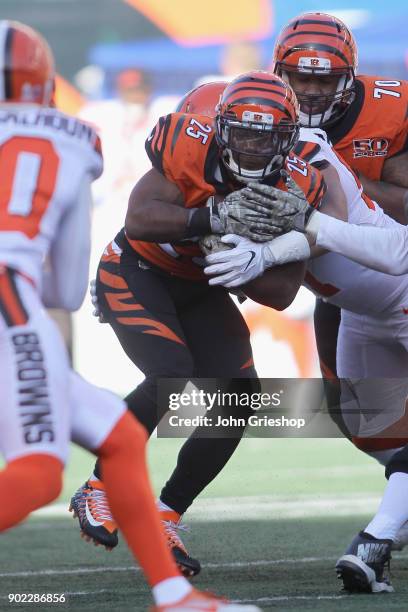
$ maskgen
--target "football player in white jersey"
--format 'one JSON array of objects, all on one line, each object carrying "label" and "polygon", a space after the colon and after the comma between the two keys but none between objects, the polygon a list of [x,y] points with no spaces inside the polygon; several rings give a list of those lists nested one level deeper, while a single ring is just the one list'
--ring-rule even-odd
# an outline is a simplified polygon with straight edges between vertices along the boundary
[{"label": "football player in white jersey", "polygon": [[[235,235],[225,236],[222,240],[235,248],[208,255],[206,273],[211,275],[210,284],[237,287],[257,277],[267,268],[289,262],[310,259],[305,284],[326,300],[343,308],[337,359],[339,375],[343,380],[342,410],[355,444],[366,451],[374,439],[377,450],[369,452],[387,466],[388,485],[379,515],[353,542],[338,564],[338,570],[347,589],[375,592],[392,590],[384,570],[389,559],[392,543],[398,541],[397,533],[408,519],[408,453],[405,446],[408,432],[406,425],[405,406],[408,393],[408,276],[393,277],[362,266],[340,255],[309,247],[315,237],[326,225],[334,228],[341,225],[345,236],[348,227],[369,230],[379,233],[401,231],[401,226],[386,215],[379,206],[364,195],[357,178],[326,141],[324,132],[301,129],[301,141],[310,145],[308,149],[301,143],[297,146],[303,149],[310,164],[318,164],[325,175],[329,192],[340,187],[345,197],[348,224],[321,212],[313,213],[306,226],[306,234],[293,230],[304,230],[305,213],[309,209],[299,188],[294,188],[289,195],[272,188],[252,184],[248,186],[249,207],[265,214],[265,221],[275,233],[288,232],[268,243],[259,244]],[[327,162],[336,170],[338,181],[327,173]],[[328,247],[329,241],[316,240],[319,246]],[[370,546],[370,555],[366,554],[366,545]],[[356,411],[360,415],[357,424],[355,420]],[[341,253],[345,250],[338,247],[337,252]]]},{"label": "football player in white jersey", "polygon": [[[67,457],[70,438],[99,456],[110,506],[130,548],[141,565],[152,589],[157,611],[183,610],[256,611],[257,607],[232,604],[198,592],[180,575],[166,545],[148,481],[144,456],[146,434],[124,403],[109,392],[89,384],[70,369],[65,348],[56,326],[43,307],[57,307],[75,311],[81,304],[87,287],[90,243],[91,183],[103,171],[99,139],[91,127],[76,119],[49,107],[54,84],[54,61],[48,45],[37,32],[17,22],[0,21],[0,34],[0,227],[0,450],[6,461],[6,467],[0,471],[0,498],[7,501],[0,506],[0,532],[18,524],[34,510],[54,500],[60,493],[63,467]],[[78,510],[91,514],[88,507]]]},{"label": "football player in white jersey", "polygon": [[[342,377],[363,378],[370,376],[404,377],[408,369],[408,324],[404,310],[408,303],[408,276],[393,277],[362,266],[342,256],[314,249],[309,262],[304,284],[324,299],[344,309],[338,358]],[[208,282],[212,285],[222,284],[227,287],[236,287],[261,274],[266,268],[289,261],[306,259],[310,257],[310,244],[301,232],[292,232],[265,244],[255,244],[240,237],[225,236],[222,240],[238,247],[207,256],[206,273],[212,276]],[[364,195],[357,178],[326,141],[323,132],[301,128],[300,139],[295,149],[301,149],[311,164],[319,165],[325,176],[329,191],[334,189],[332,174],[327,174],[328,164],[340,179],[341,190],[345,197],[347,223],[369,224],[379,227],[400,227],[398,223],[388,217],[377,204]],[[288,196],[278,190],[252,185],[249,191],[255,190],[252,197],[267,209],[267,202],[272,190],[277,198],[292,199],[296,202],[303,199],[292,195]],[[376,355],[371,360],[364,352],[366,343],[389,344],[390,337],[395,346],[395,354]],[[294,215],[290,219],[289,214],[273,221],[277,234],[282,228],[282,224],[295,224]],[[316,217],[347,226],[348,224],[317,211],[308,223],[312,226]],[[356,328],[364,316],[364,329],[358,338],[352,327]],[[277,210],[276,203],[270,214]],[[251,257],[250,264],[243,270]]]}]

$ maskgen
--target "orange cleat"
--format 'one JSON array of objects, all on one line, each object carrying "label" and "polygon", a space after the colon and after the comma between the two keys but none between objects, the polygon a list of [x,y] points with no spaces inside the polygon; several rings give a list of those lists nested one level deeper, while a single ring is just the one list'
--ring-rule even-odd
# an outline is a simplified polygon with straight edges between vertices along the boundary
[{"label": "orange cleat", "polygon": [[88,542],[92,541],[96,545],[103,545],[107,550],[111,550],[118,545],[118,528],[111,514],[103,482],[98,480],[93,480],[89,479],[83,486],[79,488],[71,499],[69,510],[73,512],[74,518],[78,518],[81,531],[81,536]]}]

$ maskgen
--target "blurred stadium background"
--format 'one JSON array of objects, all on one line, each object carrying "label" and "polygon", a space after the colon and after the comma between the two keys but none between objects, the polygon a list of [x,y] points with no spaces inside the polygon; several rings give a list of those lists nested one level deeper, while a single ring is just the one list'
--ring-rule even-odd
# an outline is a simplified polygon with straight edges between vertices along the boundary
[{"label": "blurred stadium background", "polygon": [[[406,0],[286,0],[208,0],[201,4],[181,0],[0,0],[0,17],[24,21],[44,34],[54,50],[59,74],[57,102],[62,109],[79,115],[98,125],[103,141],[107,171],[96,185],[91,278],[104,246],[123,225],[129,191],[139,176],[150,167],[142,143],[159,115],[172,111],[181,95],[200,81],[232,76],[252,68],[269,68],[275,36],[288,19],[303,11],[320,10],[338,15],[353,29],[359,47],[360,71],[395,78],[408,78],[408,40],[406,34],[408,7]],[[384,601],[363,596],[354,600],[340,595],[331,567],[349,539],[375,509],[383,484],[382,469],[343,440],[247,440],[242,444],[222,475],[211,485],[191,513],[194,532],[185,539],[207,568],[196,583],[241,599],[258,600],[263,607],[284,610],[384,610]],[[60,504],[45,510],[17,531],[2,536],[2,560],[0,572],[0,609],[12,609],[6,601],[8,592],[50,592],[69,592],[69,609],[94,610],[145,610],[149,599],[141,578],[128,568],[133,564],[123,545],[110,556],[81,543],[73,525],[64,519],[68,498],[92,469],[92,457],[74,448]],[[256,365],[262,377],[308,377],[319,375],[314,345],[312,318],[314,299],[305,289],[287,311],[280,313],[247,302],[243,307],[251,329]],[[142,377],[124,355],[112,332],[93,318],[89,299],[73,319],[72,347],[75,367],[88,379],[125,395]],[[181,440],[152,440],[150,448],[154,486],[158,490],[172,470]],[[395,585],[399,594],[386,602],[388,610],[405,610],[408,591],[404,562],[397,560]],[[62,315],[69,342],[70,328]]]}]

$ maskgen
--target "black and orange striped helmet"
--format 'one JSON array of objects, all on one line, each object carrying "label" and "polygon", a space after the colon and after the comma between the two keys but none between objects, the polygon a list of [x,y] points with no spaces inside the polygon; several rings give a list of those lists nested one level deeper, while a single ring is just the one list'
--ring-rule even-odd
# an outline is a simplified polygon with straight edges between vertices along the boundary
[{"label": "black and orange striped helmet", "polygon": [[53,93],[55,72],[53,55],[45,39],[32,28],[17,21],[0,20],[0,102],[23,103],[32,103],[44,105],[48,105]]},{"label": "black and orange striped helmet", "polygon": [[[300,106],[300,120],[302,125],[309,127],[326,126],[336,121],[343,115],[354,98],[354,85],[357,66],[357,49],[353,35],[344,23],[334,16],[321,13],[305,13],[293,19],[282,30],[277,39],[274,50],[274,72],[293,84]],[[290,78],[293,73],[301,74],[303,79],[311,81],[311,78],[336,77],[333,82],[334,92],[329,94],[316,91],[300,91]]]},{"label": "black and orange striped helmet", "polygon": [[191,114],[201,114],[209,117],[214,118],[216,114],[216,107],[217,107],[223,92],[228,83],[227,81],[215,81],[202,84],[194,88],[185,94],[176,107],[176,112],[181,112]]},{"label": "black and orange striped helmet", "polygon": [[236,77],[225,89],[221,98],[216,118],[216,138],[221,151],[221,157],[224,164],[237,180],[244,182],[263,179],[279,173],[286,156],[297,142],[299,131],[298,103],[295,94],[288,84],[275,74],[261,71],[254,71]]}]

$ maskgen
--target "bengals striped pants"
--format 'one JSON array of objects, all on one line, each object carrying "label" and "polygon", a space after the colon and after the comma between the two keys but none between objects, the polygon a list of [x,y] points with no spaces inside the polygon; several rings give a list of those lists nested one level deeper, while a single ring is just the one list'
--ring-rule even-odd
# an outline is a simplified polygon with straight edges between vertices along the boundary
[{"label": "bengals striped pants", "polygon": [[[188,378],[240,379],[240,392],[259,391],[252,355],[248,328],[238,308],[224,289],[209,287],[206,282],[189,281],[163,273],[132,252],[110,253],[108,248],[100,263],[97,278],[97,293],[99,306],[104,317],[111,325],[125,352],[132,361],[146,376],[145,380],[124,399],[129,408],[151,434],[167,408],[157,406],[157,378]],[[175,470],[161,493],[161,500],[182,515],[194,499],[220,472],[233,454],[245,429],[237,427],[231,438],[231,428],[217,429],[218,438],[208,437],[208,430],[197,429],[181,448]],[[248,408],[236,408],[234,414],[245,419],[251,414]],[[97,476],[101,476],[98,463],[94,469]]]}]

